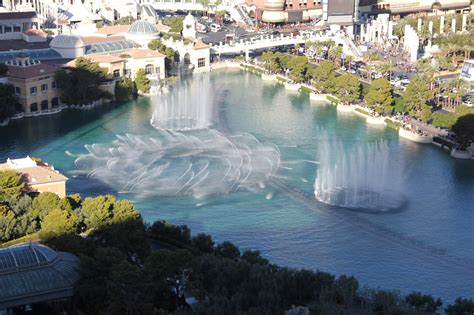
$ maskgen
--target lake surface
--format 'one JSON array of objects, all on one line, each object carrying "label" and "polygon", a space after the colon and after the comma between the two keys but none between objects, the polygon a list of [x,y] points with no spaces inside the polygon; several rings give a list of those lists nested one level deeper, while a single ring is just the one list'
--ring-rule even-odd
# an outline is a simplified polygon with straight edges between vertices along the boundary
[{"label": "lake surface", "polygon": [[[200,200],[191,195],[165,196],[154,195],[148,196],[126,192],[118,195],[133,200],[146,221],[165,219],[177,224],[188,224],[194,233],[203,232],[211,234],[217,241],[230,240],[243,249],[257,249],[274,263],[299,268],[318,269],[332,273],[354,275],[365,285],[400,291],[404,294],[415,290],[435,295],[448,302],[459,296],[474,297],[474,164],[470,161],[455,160],[442,150],[430,145],[421,145],[400,139],[395,131],[388,128],[367,125],[364,118],[351,114],[337,112],[334,106],[310,103],[309,96],[286,91],[283,87],[262,81],[254,75],[237,71],[216,71],[210,77],[214,97],[212,102],[212,128],[229,137],[249,133],[262,144],[279,148],[281,162],[278,173],[257,190],[237,189]],[[84,145],[100,144],[107,147],[121,135],[129,134],[146,138],[157,136],[161,132],[149,125],[155,107],[148,97],[124,104],[85,111],[70,110],[54,115],[15,121],[0,130],[0,160],[23,157],[27,154],[45,159],[68,176],[68,193],[80,193],[83,197],[107,193],[117,194],[123,191],[118,187],[80,174],[74,162],[79,155],[88,153]],[[396,177],[394,184],[405,201],[397,211],[374,213],[328,206],[315,200],[313,187],[324,142],[329,139],[347,150],[382,142],[388,153],[388,168]]]}]

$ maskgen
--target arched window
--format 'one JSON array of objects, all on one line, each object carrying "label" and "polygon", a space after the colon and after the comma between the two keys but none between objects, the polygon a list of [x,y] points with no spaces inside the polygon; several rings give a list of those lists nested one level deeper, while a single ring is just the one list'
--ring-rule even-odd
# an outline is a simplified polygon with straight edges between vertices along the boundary
[{"label": "arched window", "polygon": [[34,112],[38,111],[38,104],[36,103],[32,103],[30,106],[30,112]]},{"label": "arched window", "polygon": [[151,64],[147,64],[145,68],[145,73],[148,74],[153,74],[154,72],[154,66]]},{"label": "arched window", "polygon": [[51,106],[54,108],[59,106],[59,101],[58,97],[56,97],[52,99],[51,102]]},{"label": "arched window", "polygon": [[41,110],[47,110],[48,108],[48,100],[43,100],[41,103]]},{"label": "arched window", "polygon": [[18,103],[16,103],[15,108],[16,112],[23,112],[24,110],[22,104]]},{"label": "arched window", "polygon": [[190,62],[190,57],[189,53],[186,53],[184,56],[184,62],[187,66],[188,65],[192,62]]},{"label": "arched window", "polygon": [[178,51],[175,51],[174,56],[174,62],[179,62],[180,60],[180,56]]}]

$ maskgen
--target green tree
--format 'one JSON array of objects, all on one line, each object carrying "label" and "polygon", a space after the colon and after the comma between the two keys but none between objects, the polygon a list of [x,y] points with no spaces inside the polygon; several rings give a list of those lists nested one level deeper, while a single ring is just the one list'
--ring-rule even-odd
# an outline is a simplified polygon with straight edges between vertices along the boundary
[{"label": "green tree", "polygon": [[22,175],[16,172],[11,170],[5,171],[0,171],[0,201],[4,201],[10,198],[15,197],[19,197],[22,193],[25,187],[25,183],[22,180]]},{"label": "green tree", "polygon": [[14,86],[10,84],[1,84],[0,82],[0,122],[4,121],[15,113],[15,103],[16,105],[15,91]]},{"label": "green tree", "polygon": [[305,80],[306,76],[306,74],[309,65],[307,57],[303,56],[296,56],[298,57],[294,57],[290,60],[288,62],[287,66],[290,72],[290,76],[293,80],[297,82],[301,82]]},{"label": "green tree", "polygon": [[338,64],[340,64],[341,59],[343,52],[343,48],[340,46],[334,46],[329,49],[328,54],[329,59]]},{"label": "green tree", "polygon": [[88,228],[98,229],[105,226],[124,222],[128,220],[137,220],[141,218],[140,215],[131,202],[127,200],[123,200],[117,201],[113,195],[105,195],[93,198],[89,197],[82,202],[82,210],[81,210],[85,217],[85,223]]},{"label": "green tree", "polygon": [[33,199],[32,205],[28,211],[28,215],[32,221],[36,221],[38,229],[45,217],[48,213],[54,209],[58,209],[66,211],[72,211],[72,208],[67,198],[59,198],[56,194],[49,192],[43,192]]},{"label": "green tree", "polygon": [[432,120],[432,124],[437,127],[446,128],[451,128],[455,123],[457,119],[456,115],[453,113],[447,113],[447,114],[440,112],[436,112],[431,115]]},{"label": "green tree", "polygon": [[2,77],[6,75],[8,71],[9,70],[7,65],[6,64],[2,62],[1,64],[0,62],[0,77]]},{"label": "green tree", "polygon": [[58,237],[66,235],[70,235],[74,234],[77,230],[79,220],[76,214],[69,210],[62,210],[57,208],[50,211],[44,218],[41,224],[41,229],[40,234],[41,238],[46,239],[54,237]]},{"label": "green tree", "polygon": [[468,145],[470,142],[474,142],[474,113],[470,114],[464,115],[458,118],[456,122],[452,127],[452,131],[456,134],[458,142],[464,145]]},{"label": "green tree", "polygon": [[55,75],[55,81],[58,82],[58,88],[60,89],[62,102],[69,104],[85,104],[104,98],[109,98],[112,96],[100,89],[99,85],[106,81],[105,73],[101,69],[98,64],[90,62],[90,59],[83,57],[79,57],[76,61],[76,66],[65,70],[59,70]]},{"label": "green tree", "polygon": [[132,95],[133,82],[130,78],[126,77],[122,77],[119,81],[116,82],[115,87],[115,99],[118,101],[126,101],[130,99]]},{"label": "green tree", "polygon": [[148,45],[148,49],[155,50],[165,55],[166,56],[165,61],[165,65],[167,73],[171,70],[171,66],[174,59],[176,52],[172,48],[168,47],[159,40],[154,39],[156,40],[152,40]]},{"label": "green tree", "polygon": [[393,99],[390,84],[386,79],[380,78],[381,79],[374,80],[370,86],[368,92],[365,96],[364,99],[368,106],[374,109],[378,112],[385,112],[390,113],[393,109],[392,105],[393,103]]},{"label": "green tree", "polygon": [[364,53],[363,58],[366,62],[372,62],[380,59],[380,57],[378,53],[376,51],[372,50],[368,50],[368,51]]},{"label": "green tree", "polygon": [[198,234],[192,238],[191,243],[194,247],[195,247],[200,251],[204,253],[213,253],[214,249],[214,241],[213,241],[211,236],[204,233],[200,233]]},{"label": "green tree", "polygon": [[264,64],[265,69],[266,69],[272,72],[276,72],[280,71],[280,65],[278,60],[278,56],[280,55],[274,53],[270,51],[268,51],[262,53],[262,60]]},{"label": "green tree", "polygon": [[153,305],[147,298],[148,294],[147,289],[146,282],[144,273],[142,269],[126,261],[121,261],[118,265],[113,265],[106,280],[105,286],[107,291],[107,306],[105,314],[153,314]]},{"label": "green tree", "polygon": [[396,113],[400,113],[403,114],[407,112],[407,108],[405,103],[404,102],[402,98],[398,97],[396,98],[395,99],[394,110]]},{"label": "green tree", "polygon": [[159,304],[162,303],[170,303],[170,301],[166,301],[167,293],[173,291],[177,298],[182,294],[181,290],[187,287],[185,274],[186,270],[192,266],[194,258],[190,251],[179,249],[174,251],[164,250],[160,250],[151,254],[147,259],[145,263],[145,269],[150,278],[153,283],[161,283],[158,287],[158,291],[153,292],[153,296],[156,298],[155,303]]},{"label": "green tree", "polygon": [[310,71],[311,76],[313,80],[313,84],[315,88],[323,93],[330,93],[334,91],[334,84],[336,77],[335,67],[334,64],[327,60],[323,60],[318,66]]},{"label": "green tree", "polygon": [[183,18],[178,16],[173,16],[162,20],[164,21],[163,22],[163,24],[169,26],[170,28],[170,32],[180,34],[183,30]]},{"label": "green tree", "polygon": [[425,295],[419,292],[413,292],[408,294],[405,298],[406,303],[412,307],[417,311],[422,312],[428,314],[437,314],[442,305],[442,301],[439,298],[435,300],[431,295]]},{"label": "green tree", "polygon": [[417,75],[413,77],[407,87],[402,97],[405,104],[406,104],[407,110],[412,116],[421,117],[421,112],[424,108],[423,107],[433,96],[433,92],[430,88],[430,84],[428,79],[426,77]]},{"label": "green tree", "polygon": [[16,218],[15,213],[10,209],[8,205],[2,204],[0,204],[0,241],[7,241],[13,238],[15,232]]},{"label": "green tree", "polygon": [[137,89],[145,93],[146,93],[150,90],[151,84],[150,80],[148,79],[144,69],[139,69],[136,74],[135,81],[135,83],[137,87]]},{"label": "green tree", "polygon": [[240,251],[235,245],[228,241],[225,241],[220,244],[217,245],[215,249],[215,254],[220,257],[227,258],[235,260],[239,259],[240,255]]},{"label": "green tree", "polygon": [[361,89],[361,85],[359,79],[355,76],[351,74],[346,73],[335,78],[335,95],[344,103],[352,103],[360,97]]},{"label": "green tree", "polygon": [[447,315],[469,315],[474,313],[474,300],[470,299],[465,299],[460,297],[456,299],[454,303],[447,306],[445,310]]},{"label": "green tree", "polygon": [[247,250],[242,253],[241,259],[253,265],[262,265],[264,266],[269,264],[269,261],[265,258],[262,257],[260,251],[256,250],[255,251],[251,250]]},{"label": "green tree", "polygon": [[125,16],[120,18],[115,21],[114,20],[114,25],[127,25],[131,24],[136,21],[132,16]]}]

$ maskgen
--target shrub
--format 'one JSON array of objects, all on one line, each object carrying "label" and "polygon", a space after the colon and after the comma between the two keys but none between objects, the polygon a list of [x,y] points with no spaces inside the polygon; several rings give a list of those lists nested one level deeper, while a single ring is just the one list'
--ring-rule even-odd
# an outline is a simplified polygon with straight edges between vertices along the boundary
[{"label": "shrub", "polygon": [[339,100],[335,97],[330,95],[326,95],[326,99],[332,103],[330,104],[337,105],[339,104]]},{"label": "shrub", "polygon": [[392,128],[398,131],[400,128],[401,127],[401,123],[392,121],[392,120],[387,118],[386,120],[385,118],[385,121],[386,125],[390,128]]},{"label": "shrub", "polygon": [[299,90],[300,92],[308,94],[312,93],[312,89],[309,88],[305,86],[301,86]]},{"label": "shrub", "polygon": [[363,109],[357,107],[356,109],[355,107],[355,111],[356,111],[363,114],[368,116],[369,114],[369,112]]}]

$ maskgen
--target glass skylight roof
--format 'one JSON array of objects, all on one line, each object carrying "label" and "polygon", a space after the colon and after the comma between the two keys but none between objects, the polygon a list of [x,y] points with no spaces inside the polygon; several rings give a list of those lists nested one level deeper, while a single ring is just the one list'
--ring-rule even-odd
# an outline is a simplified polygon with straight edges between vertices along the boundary
[{"label": "glass skylight roof", "polygon": [[21,53],[29,57],[34,60],[53,60],[62,58],[60,54],[56,51],[50,48],[44,49],[37,49],[17,51],[0,51],[0,62],[4,63],[5,61],[15,60],[16,56]]},{"label": "glass skylight roof", "polygon": [[89,45],[86,46],[86,54],[90,54],[111,52],[123,50],[140,47],[139,45],[130,40],[122,40],[118,41],[108,42],[97,43]]}]

